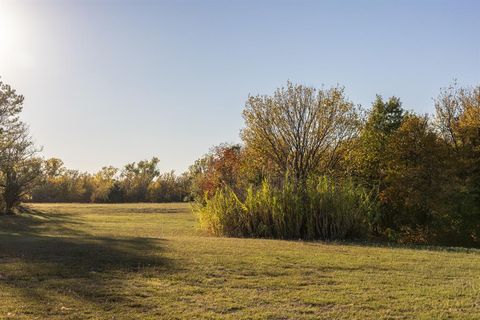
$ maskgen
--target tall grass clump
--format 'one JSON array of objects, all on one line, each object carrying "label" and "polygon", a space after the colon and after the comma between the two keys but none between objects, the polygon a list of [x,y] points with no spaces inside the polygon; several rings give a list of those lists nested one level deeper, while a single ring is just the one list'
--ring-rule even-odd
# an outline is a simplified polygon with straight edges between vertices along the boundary
[{"label": "tall grass clump", "polygon": [[197,214],[202,228],[216,235],[243,237],[259,237],[289,239],[304,239],[308,240],[319,239],[327,240],[360,238],[366,235],[369,227],[369,223],[376,210],[376,201],[372,199],[369,193],[349,180],[334,181],[330,178],[323,176],[310,179],[300,186],[287,178],[281,187],[276,187],[267,181],[256,187],[249,187],[241,198],[229,188],[218,189],[213,196],[196,205],[195,210]]}]

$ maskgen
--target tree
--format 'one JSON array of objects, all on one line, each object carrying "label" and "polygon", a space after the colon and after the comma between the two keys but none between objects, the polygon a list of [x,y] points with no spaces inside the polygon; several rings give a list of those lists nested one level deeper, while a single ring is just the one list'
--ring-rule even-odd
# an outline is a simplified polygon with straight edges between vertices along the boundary
[{"label": "tree", "polygon": [[22,95],[18,95],[10,86],[0,81],[0,183],[4,213],[12,214],[14,209],[20,202],[34,184],[40,172],[41,165],[41,161],[35,157],[38,150],[34,146],[29,135],[27,126],[19,120],[19,115],[22,110],[24,98]]},{"label": "tree", "polygon": [[452,212],[457,215],[458,233],[463,235],[466,241],[480,242],[480,234],[480,86],[469,88],[462,88],[454,84],[443,90],[435,101],[436,112],[435,125],[445,144],[450,147],[450,163],[448,171],[450,178],[449,187],[452,191],[450,206]]},{"label": "tree", "polygon": [[209,197],[213,195],[216,190],[222,187],[228,187],[239,193],[241,185],[248,185],[250,178],[245,169],[248,164],[245,162],[253,160],[252,158],[246,159],[243,146],[237,144],[233,144],[223,143],[210,149],[210,151],[200,159],[196,160],[194,164],[188,169],[187,178],[190,182],[190,191],[192,198],[201,199],[205,196]]},{"label": "tree", "polygon": [[160,159],[154,157],[150,160],[144,160],[137,163],[133,162],[125,166],[121,175],[122,181],[122,185],[125,191],[126,200],[136,202],[141,202],[147,200],[149,186],[159,174],[157,167]]},{"label": "tree", "polygon": [[115,177],[118,171],[118,169],[112,166],[107,166],[109,167],[104,167],[92,177],[93,186],[93,190],[90,201],[93,202],[109,202],[109,195],[112,188],[115,183]]},{"label": "tree", "polygon": [[266,167],[272,161],[279,176],[283,176],[288,172],[297,182],[303,184],[311,174],[322,172],[327,172],[338,160],[338,150],[342,142],[357,134],[358,114],[354,105],[345,98],[344,89],[340,87],[336,87],[326,90],[319,90],[301,85],[294,85],[288,81],[286,88],[277,89],[273,96],[249,96],[243,114],[246,126],[241,135],[246,147],[260,159]]},{"label": "tree", "polygon": [[385,159],[387,146],[391,137],[401,125],[405,114],[400,101],[397,97],[391,97],[385,103],[380,95],[377,96],[368,115],[366,122],[354,144],[355,146],[348,155],[350,168],[354,175],[358,177],[369,189],[375,187],[381,189],[382,174],[385,169]]},{"label": "tree", "polygon": [[117,175],[118,169],[111,166],[104,167],[94,174],[66,168],[60,159],[52,158],[42,162],[42,173],[39,179],[41,181],[31,192],[31,200],[35,202],[123,202],[156,201],[162,202],[183,201],[188,194],[188,185],[189,181],[187,175],[178,176],[171,172],[160,175],[157,168],[158,159],[146,160],[126,165],[122,173]]},{"label": "tree", "polygon": [[15,90],[11,88],[11,86],[2,82],[0,78],[0,138],[1,146],[8,146],[12,142],[11,139],[12,138],[9,134],[19,129],[22,125],[19,119],[19,115],[23,108],[24,96],[17,94]]},{"label": "tree", "polygon": [[50,158],[42,162],[42,167],[38,185],[31,191],[31,200],[35,202],[61,202],[60,196],[61,196],[60,192],[59,183],[60,179],[65,175],[66,169],[62,160],[57,158]]},{"label": "tree", "polygon": [[37,202],[88,202],[90,201],[95,190],[95,183],[93,177],[87,172],[82,173],[77,170],[68,169],[63,165],[63,161],[57,158],[53,158],[43,161],[42,166],[41,175],[39,178],[40,182],[31,192],[32,201]]},{"label": "tree", "polygon": [[465,178],[471,177],[475,180],[478,178],[480,159],[480,86],[472,88],[459,88],[453,85],[443,90],[435,102],[436,112],[436,125],[445,142],[453,147],[454,152],[466,161],[465,166],[470,169],[465,172]]},{"label": "tree", "polygon": [[64,173],[66,169],[65,170],[64,164],[62,160],[58,158],[52,158],[45,160],[43,163],[43,167],[42,171],[45,177],[51,178],[60,176]]},{"label": "tree", "polygon": [[171,172],[164,173],[158,176],[158,177],[154,182],[150,184],[148,197],[149,201],[156,202],[178,202],[183,201],[188,194],[188,182],[185,175],[179,176],[175,175],[174,171],[169,171]]},{"label": "tree", "polygon": [[4,204],[4,211],[8,214],[14,214],[13,209],[19,205],[22,200],[36,183],[41,173],[41,159],[34,157],[38,151],[34,146],[29,137],[27,127],[23,125],[15,127],[15,131],[8,132],[8,145],[3,145],[2,152],[2,158],[0,162],[0,186],[2,189],[2,197]]},{"label": "tree", "polygon": [[384,159],[385,163],[382,181],[382,189],[379,195],[383,207],[382,226],[402,231],[407,231],[418,239],[409,239],[417,242],[427,241],[433,237],[432,233],[442,232],[451,222],[445,202],[445,187],[449,179],[445,172],[447,152],[436,133],[431,126],[427,116],[419,116],[412,114],[408,114],[404,118],[399,128],[393,133],[386,146]]}]

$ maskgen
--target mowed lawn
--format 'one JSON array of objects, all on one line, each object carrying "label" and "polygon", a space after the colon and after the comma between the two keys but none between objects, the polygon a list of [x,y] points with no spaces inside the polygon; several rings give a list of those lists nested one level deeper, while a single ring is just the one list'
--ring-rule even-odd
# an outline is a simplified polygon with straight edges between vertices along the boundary
[{"label": "mowed lawn", "polygon": [[188,204],[136,204],[104,205],[66,204],[34,204],[30,213],[15,217],[0,216],[0,319],[299,319],[480,319],[480,252],[473,250],[431,250],[289,241],[209,237],[196,229],[196,221]]}]

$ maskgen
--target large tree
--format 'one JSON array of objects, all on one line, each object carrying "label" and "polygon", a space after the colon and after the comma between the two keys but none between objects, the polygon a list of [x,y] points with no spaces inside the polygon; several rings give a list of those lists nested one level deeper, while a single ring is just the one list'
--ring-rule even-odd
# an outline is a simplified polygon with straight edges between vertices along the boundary
[{"label": "large tree", "polygon": [[458,229],[463,230],[466,236],[478,242],[480,238],[480,86],[469,88],[462,88],[455,84],[443,90],[435,101],[436,113],[435,123],[444,141],[450,148],[450,164],[448,173],[450,177],[449,189],[454,190],[450,203],[452,211],[459,216],[457,220],[462,224]]},{"label": "large tree", "polygon": [[20,202],[34,184],[40,172],[41,165],[41,161],[35,157],[37,151],[29,135],[28,128],[25,124],[20,121],[19,115],[22,110],[24,98],[8,85],[0,81],[0,178],[1,200],[4,212],[12,214],[14,209]]},{"label": "large tree", "polygon": [[408,114],[404,118],[399,128],[393,133],[386,146],[384,158],[385,163],[382,175],[382,188],[379,196],[382,204],[383,212],[381,223],[383,227],[397,229],[418,238],[409,240],[420,242],[431,237],[430,232],[437,233],[452,221],[447,216],[445,201],[446,196],[444,186],[450,181],[445,171],[446,159],[446,149],[429,123],[428,117]]},{"label": "large tree", "polygon": [[314,88],[301,85],[295,85],[289,82],[287,86],[276,90],[272,96],[249,96],[243,114],[246,126],[242,133],[242,137],[248,150],[261,160],[265,166],[273,164],[278,174],[283,175],[288,172],[297,182],[303,183],[312,173],[324,173],[333,167],[338,158],[339,149],[342,143],[357,133],[358,115],[355,105],[346,99],[343,88],[339,87],[318,90]]}]

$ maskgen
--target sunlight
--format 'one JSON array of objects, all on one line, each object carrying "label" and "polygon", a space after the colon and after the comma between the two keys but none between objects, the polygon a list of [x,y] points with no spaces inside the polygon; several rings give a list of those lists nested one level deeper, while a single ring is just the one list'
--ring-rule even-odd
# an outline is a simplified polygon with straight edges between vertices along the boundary
[{"label": "sunlight", "polygon": [[25,49],[28,44],[28,38],[25,26],[28,20],[21,16],[18,9],[9,2],[2,2],[0,5],[0,65],[5,64],[11,66],[17,66],[25,68],[31,66],[33,62],[32,57],[28,50]]},{"label": "sunlight", "polygon": [[15,42],[15,34],[16,30],[15,21],[15,16],[13,11],[11,7],[5,3],[0,3],[0,49],[3,51],[14,46]]},{"label": "sunlight", "polygon": [[8,319],[370,319],[480,319],[480,41],[476,41],[480,27],[480,0],[404,1],[346,0],[341,1],[253,0],[231,1],[167,0],[0,0],[0,319]]}]

